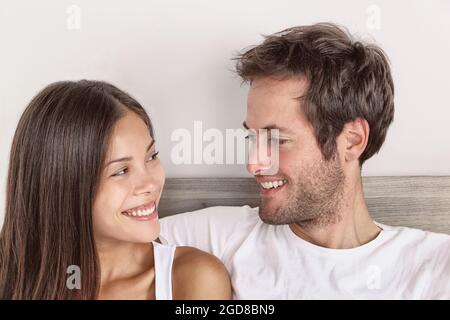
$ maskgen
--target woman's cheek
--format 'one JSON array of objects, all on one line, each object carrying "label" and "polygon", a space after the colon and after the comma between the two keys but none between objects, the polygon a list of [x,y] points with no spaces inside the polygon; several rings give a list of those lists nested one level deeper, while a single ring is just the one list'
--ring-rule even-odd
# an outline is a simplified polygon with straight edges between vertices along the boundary
[{"label": "woman's cheek", "polygon": [[161,197],[165,182],[165,173],[164,168],[161,162],[159,162],[158,167],[158,176],[159,186],[159,190],[158,201],[160,198]]},{"label": "woman's cheek", "polygon": [[123,209],[123,206],[128,193],[129,188],[126,183],[115,181],[113,182],[109,182],[104,184],[100,190],[94,205],[94,218],[100,223],[105,222],[111,218],[120,214]]},{"label": "woman's cheek", "polygon": [[111,183],[109,187],[108,194],[105,199],[110,208],[111,212],[118,212],[118,213],[127,208],[124,208],[125,203],[128,196],[131,191],[131,183],[126,180],[121,180],[123,181],[118,181]]}]

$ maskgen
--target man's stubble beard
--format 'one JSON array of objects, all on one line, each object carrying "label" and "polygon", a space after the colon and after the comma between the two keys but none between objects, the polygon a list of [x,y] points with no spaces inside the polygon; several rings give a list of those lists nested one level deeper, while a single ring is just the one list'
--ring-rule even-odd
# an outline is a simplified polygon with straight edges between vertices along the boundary
[{"label": "man's stubble beard", "polygon": [[260,198],[259,213],[260,217],[265,223],[277,225],[290,224],[295,223],[305,229],[318,228],[323,228],[329,225],[337,223],[342,219],[341,212],[345,198],[344,194],[345,190],[345,175],[341,166],[336,153],[328,162],[322,159],[304,168],[297,168],[295,177],[289,177],[287,186],[289,193],[285,202],[278,204],[275,208],[271,208],[270,204],[273,200],[266,198]]}]

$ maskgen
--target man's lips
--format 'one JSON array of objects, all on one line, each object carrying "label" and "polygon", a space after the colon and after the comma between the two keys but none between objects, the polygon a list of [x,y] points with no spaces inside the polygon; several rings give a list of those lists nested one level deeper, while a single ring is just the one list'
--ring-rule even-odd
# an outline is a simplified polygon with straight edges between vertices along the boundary
[{"label": "man's lips", "polygon": [[269,177],[265,178],[258,178],[257,181],[259,183],[260,187],[261,194],[266,195],[270,195],[275,193],[279,191],[284,188],[287,183],[288,185],[288,180],[286,179],[280,178]]},{"label": "man's lips", "polygon": [[256,179],[257,183],[263,188],[267,189],[271,188],[275,188],[280,187],[288,183],[288,180],[283,178],[266,178],[264,179]]}]

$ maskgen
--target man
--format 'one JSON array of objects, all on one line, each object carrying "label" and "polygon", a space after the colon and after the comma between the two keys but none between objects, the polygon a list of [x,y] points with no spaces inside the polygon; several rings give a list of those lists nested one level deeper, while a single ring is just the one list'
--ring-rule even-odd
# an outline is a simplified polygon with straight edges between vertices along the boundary
[{"label": "man", "polygon": [[[250,86],[245,126],[253,131],[261,129],[277,129],[279,133],[269,138],[279,144],[278,170],[273,174],[265,175],[275,163],[254,161],[246,167],[261,186],[260,208],[240,207],[215,207],[162,219],[162,236],[172,243],[197,247],[216,255],[224,262],[231,276],[235,299],[417,299],[450,298],[450,236],[406,228],[385,226],[372,220],[364,200],[361,176],[361,168],[364,162],[380,150],[394,115],[394,87],[387,58],[381,48],[355,41],[343,30],[332,24],[318,24],[291,28],[267,37],[263,43],[241,54],[237,60],[237,72]],[[250,136],[258,143],[259,136]]]}]

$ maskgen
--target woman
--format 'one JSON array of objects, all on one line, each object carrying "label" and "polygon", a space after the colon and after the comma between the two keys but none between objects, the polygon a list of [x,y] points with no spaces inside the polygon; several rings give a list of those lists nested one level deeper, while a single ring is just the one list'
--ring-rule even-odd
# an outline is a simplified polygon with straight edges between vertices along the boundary
[{"label": "woman", "polygon": [[32,100],[20,119],[13,141],[9,166],[5,219],[0,236],[0,299],[227,299],[231,297],[229,277],[222,263],[213,256],[193,248],[162,245],[156,241],[159,235],[158,206],[164,183],[164,171],[159,159],[150,119],[140,104],[127,94],[108,83],[83,80],[76,82],[60,82],[49,85]]}]

